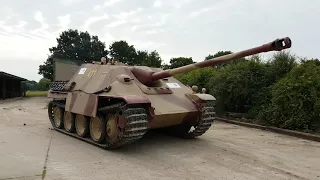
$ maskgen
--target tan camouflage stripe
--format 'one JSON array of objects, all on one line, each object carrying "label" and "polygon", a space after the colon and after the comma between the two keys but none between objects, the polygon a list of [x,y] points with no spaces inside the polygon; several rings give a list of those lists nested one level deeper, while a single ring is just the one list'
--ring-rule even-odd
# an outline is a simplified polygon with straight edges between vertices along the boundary
[{"label": "tan camouflage stripe", "polygon": [[83,67],[86,67],[84,68],[88,68],[87,69],[84,75],[85,77],[84,79],[86,80],[81,87],[78,88],[81,90],[83,90],[90,82],[91,84],[92,77],[88,78],[88,73],[91,71],[99,71],[97,70],[101,67],[99,65],[93,64],[95,65],[87,66],[89,65]]}]

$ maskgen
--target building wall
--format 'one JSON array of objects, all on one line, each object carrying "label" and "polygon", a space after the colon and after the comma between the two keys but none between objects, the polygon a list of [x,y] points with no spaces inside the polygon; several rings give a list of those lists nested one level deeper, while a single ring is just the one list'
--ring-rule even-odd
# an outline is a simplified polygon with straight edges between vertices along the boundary
[{"label": "building wall", "polygon": [[0,81],[0,95],[1,99],[5,99],[18,97],[22,97],[24,95],[24,91],[21,88],[21,80],[17,79],[10,79],[2,78],[1,76]]}]

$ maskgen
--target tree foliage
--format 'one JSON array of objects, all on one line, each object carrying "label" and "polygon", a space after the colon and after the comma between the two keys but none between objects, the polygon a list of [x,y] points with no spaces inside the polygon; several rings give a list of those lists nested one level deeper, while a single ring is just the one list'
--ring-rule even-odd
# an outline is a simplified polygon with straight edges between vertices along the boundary
[{"label": "tree foliage", "polygon": [[83,32],[76,30],[68,29],[70,30],[63,31],[56,40],[58,44],[54,47],[49,48],[49,52],[51,53],[47,59],[43,64],[39,66],[38,74],[39,74],[48,79],[53,80],[53,58],[65,59],[83,62],[88,62],[99,59],[103,56],[105,56],[108,54],[108,50],[105,49],[105,43],[99,40],[98,36],[92,36],[87,32]]},{"label": "tree foliage", "polygon": [[174,57],[176,58],[171,58],[170,61],[170,68],[175,68],[187,65],[194,63],[194,62],[191,57],[187,58],[188,57]]},{"label": "tree foliage", "polygon": [[49,56],[45,62],[43,62],[45,63],[39,66],[39,70],[38,74],[43,75],[43,77],[48,79],[52,80],[54,79],[53,75],[54,77],[53,66],[53,59],[51,55],[50,58]]},{"label": "tree foliage", "polygon": [[91,36],[87,31],[83,32],[76,30],[68,29],[70,30],[64,31],[62,32],[57,40],[57,46],[49,48],[49,50],[52,55],[52,57],[56,58],[65,59],[69,59],[86,62],[87,61],[91,61],[95,59],[99,59],[103,56],[107,56],[108,52],[105,48],[106,48],[105,43],[99,40],[98,36]]},{"label": "tree foliage", "polygon": [[43,79],[40,79],[37,86],[37,90],[44,91],[50,90],[49,89],[49,85],[50,87],[51,80],[46,78],[41,78]]},{"label": "tree foliage", "polygon": [[[219,51],[213,55],[209,54],[209,55],[205,57],[205,60],[211,60],[211,59],[226,55],[234,53],[231,51]],[[240,62],[243,60],[245,60],[245,58],[242,58],[232,61],[227,62],[215,65],[215,66],[212,67],[216,68],[220,68],[224,67],[229,64],[231,63],[235,63]]]},{"label": "tree foliage", "polygon": [[163,60],[161,58],[158,52],[154,50],[154,51],[150,52],[152,53],[147,53],[143,59],[141,61],[141,65],[146,66],[160,68]]},{"label": "tree foliage", "polygon": [[276,126],[282,128],[292,129],[297,130],[310,130],[315,131],[317,127],[320,123],[320,76],[320,66],[315,62],[311,62],[304,63],[299,66],[294,68],[287,74],[282,78],[273,86],[271,91],[272,95],[271,102],[267,108],[260,114],[260,118],[270,125]]},{"label": "tree foliage", "polygon": [[26,91],[31,90],[32,91],[37,90],[38,86],[37,88],[38,83],[35,81],[22,81],[21,83],[22,89]]},{"label": "tree foliage", "polygon": [[[112,43],[109,47],[110,51],[110,56],[123,63],[126,63],[130,65],[136,64],[140,64],[142,59],[138,59],[135,47],[133,45],[129,45],[126,41],[122,40],[118,41],[116,41]],[[144,54],[139,54],[142,55]]]},{"label": "tree foliage", "polygon": [[[243,113],[252,118],[252,122],[283,128],[305,131],[320,132],[320,80],[319,76],[320,68],[320,61],[317,59],[308,60],[304,59],[298,64],[299,59],[287,51],[274,53],[270,60],[266,62],[262,60],[260,56],[256,55],[214,68],[205,68],[174,76],[189,86],[198,85],[199,89],[203,87],[207,88],[208,92],[217,98],[216,109],[219,115],[223,115],[227,112]],[[213,58],[209,56],[207,59]],[[223,53],[216,53],[221,55]]]}]

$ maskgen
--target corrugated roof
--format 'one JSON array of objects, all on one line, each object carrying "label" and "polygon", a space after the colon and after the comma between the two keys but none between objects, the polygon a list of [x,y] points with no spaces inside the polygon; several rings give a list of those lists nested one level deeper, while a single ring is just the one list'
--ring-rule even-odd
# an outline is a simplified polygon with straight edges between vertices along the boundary
[{"label": "corrugated roof", "polygon": [[0,77],[8,77],[13,79],[17,79],[23,81],[27,81],[27,79],[13,75],[2,71],[0,71]]}]

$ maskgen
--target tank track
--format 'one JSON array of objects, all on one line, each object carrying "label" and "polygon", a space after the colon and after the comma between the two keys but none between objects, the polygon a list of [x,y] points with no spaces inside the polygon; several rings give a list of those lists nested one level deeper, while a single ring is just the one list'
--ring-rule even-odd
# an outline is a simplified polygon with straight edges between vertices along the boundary
[{"label": "tank track", "polygon": [[202,113],[200,119],[200,120],[194,130],[190,132],[190,130],[187,134],[183,134],[183,137],[186,138],[195,138],[195,137],[203,135],[211,126],[213,123],[215,119],[215,110],[213,104],[212,106],[213,102],[212,101],[208,101],[204,103],[204,105],[202,109]]},{"label": "tank track", "polygon": [[[195,127],[188,125],[183,124],[167,128],[164,129],[167,134],[173,136],[189,139],[195,138],[202,135],[210,128],[213,123],[215,119],[215,111],[213,103],[215,103],[212,101],[207,101],[203,103],[202,112],[202,113],[196,126],[197,127]],[[192,131],[191,128],[195,128]]]},{"label": "tank track", "polygon": [[122,136],[116,141],[112,143],[106,141],[102,141],[105,143],[97,143],[92,140],[89,135],[88,137],[81,137],[74,133],[70,133],[63,129],[56,128],[54,124],[54,120],[53,107],[57,106],[64,109],[65,106],[63,102],[55,101],[54,100],[49,102],[48,109],[48,113],[51,124],[54,129],[60,132],[76,138],[105,149],[112,149],[127,145],[132,143],[142,138],[144,134],[148,131],[148,124],[146,111],[144,108],[134,107],[129,107],[122,103],[116,104],[109,106],[103,107],[98,109],[99,112],[104,113],[114,113],[117,109],[121,109],[125,118],[127,122],[125,126],[124,132]]}]

